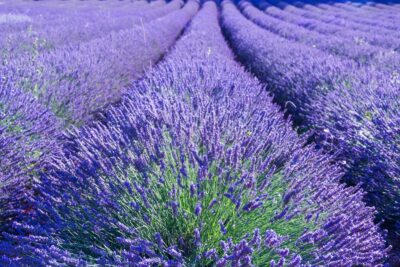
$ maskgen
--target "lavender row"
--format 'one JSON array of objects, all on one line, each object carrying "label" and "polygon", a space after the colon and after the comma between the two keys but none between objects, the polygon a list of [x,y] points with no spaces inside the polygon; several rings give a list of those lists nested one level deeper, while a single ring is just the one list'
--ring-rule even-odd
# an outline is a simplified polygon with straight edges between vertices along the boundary
[{"label": "lavender row", "polygon": [[218,25],[217,10],[214,2],[207,2],[191,24],[186,33],[166,59],[125,95],[120,104],[101,115],[101,120],[66,135],[65,159],[50,161],[33,198],[31,211],[13,224],[14,232],[2,233],[6,238],[0,245],[2,264],[66,265],[159,266],[257,266],[352,265],[356,264],[379,265],[386,253],[382,238],[373,222],[373,209],[366,207],[361,200],[363,193],[357,188],[345,188],[339,185],[340,173],[337,167],[329,164],[330,159],[303,145],[305,140],[297,136],[261,85],[232,60],[232,54],[224,41]]},{"label": "lavender row", "polygon": [[[322,9],[323,4],[317,5],[317,6],[301,3],[303,2],[295,2],[294,5],[297,6],[316,17],[315,19],[311,19],[311,21],[323,21],[322,17],[327,16],[329,20],[322,26],[333,24],[326,30],[333,31],[349,31],[353,33],[356,38],[361,39],[365,41],[371,42],[371,44],[388,48],[396,48],[398,44],[396,41],[399,35],[397,31],[393,29],[378,27],[372,24],[368,25],[359,21],[355,21],[349,17],[346,19],[342,17],[336,17],[338,12],[330,12],[327,10]],[[292,9],[292,5],[279,4],[277,4],[289,10]],[[383,43],[388,42],[392,39],[396,42],[391,47],[390,44],[385,44]],[[390,33],[390,39],[386,34]],[[379,38],[383,39],[381,41],[377,40]],[[330,6],[329,4],[324,6]],[[382,17],[381,20],[385,20]],[[368,35],[372,35],[369,38]],[[350,37],[352,35],[347,35]]]},{"label": "lavender row", "polygon": [[[317,6],[320,7],[315,10],[321,11],[329,15],[333,15],[339,19],[345,19],[350,22],[350,21],[355,22],[362,28],[369,27],[386,30],[384,29],[392,30],[392,34],[398,35],[398,31],[400,27],[394,23],[391,19],[386,20],[386,13],[380,14],[377,16],[370,18],[368,16],[365,12],[361,12],[359,7],[354,9],[357,11],[348,11],[334,5],[322,4]],[[376,19],[379,17],[379,20]],[[364,25],[365,27],[361,26]]]},{"label": "lavender row", "polygon": [[358,11],[365,15],[363,16],[376,17],[376,18],[380,15],[384,15],[386,19],[387,18],[394,18],[398,17],[398,12],[400,7],[398,3],[394,2],[382,2],[380,3],[378,2],[360,3],[356,5],[352,5],[352,3],[347,2],[344,3],[334,3],[335,7],[337,5],[342,8],[346,9],[350,11]]},{"label": "lavender row", "polygon": [[[7,72],[12,73],[15,69],[8,70],[3,65],[3,69],[0,91],[0,144],[1,148],[0,157],[0,232],[7,228],[18,213],[27,211],[21,204],[25,203],[28,196],[33,194],[32,186],[36,181],[35,175],[39,167],[45,161],[52,157],[57,156],[60,151],[56,140],[60,135],[63,128],[63,123],[46,107],[39,103],[31,94],[26,92],[13,84],[7,82]],[[20,69],[24,68],[25,64],[21,64]]]},{"label": "lavender row", "polygon": [[[390,10],[383,11],[379,11],[379,10],[375,8],[371,15],[367,14],[368,10],[366,11],[364,10],[368,7],[364,5],[360,6],[362,7],[358,7],[359,11],[359,15],[366,18],[372,18],[380,16],[383,19],[392,20],[396,17],[393,16],[396,14],[392,14],[391,15]],[[299,5],[306,10],[313,12],[316,12],[322,15],[327,15],[323,7],[324,6],[316,6],[310,5],[300,2],[294,2],[294,5]],[[377,27],[374,25],[368,25],[374,28],[381,29],[383,28]],[[364,24],[358,23],[358,25],[364,25],[363,29],[364,28],[366,28]]]},{"label": "lavender row", "polygon": [[[136,24],[146,22],[166,14],[180,7],[179,1],[172,1],[175,2],[168,7],[150,9],[151,5],[131,9],[127,8],[123,9],[119,8],[115,8],[108,10],[104,10],[92,8],[92,9],[75,10],[68,12],[58,9],[55,13],[53,7],[51,10],[56,14],[53,19],[49,21],[48,16],[36,19],[25,24],[26,29],[22,32],[12,33],[5,30],[2,34],[3,40],[2,49],[5,50],[3,54],[10,54],[10,58],[18,52],[31,53],[32,50],[44,50],[67,44],[71,44],[89,40],[114,30],[119,30],[130,27]],[[37,9],[39,13],[42,9]]]},{"label": "lavender row", "polygon": [[[78,20],[82,23],[79,25],[86,25],[84,24],[91,20],[93,15],[97,19],[101,13],[105,15],[106,12],[97,8],[92,7],[91,9],[83,8],[79,5],[75,6],[72,10],[71,5],[67,6],[60,4],[51,8],[48,3],[44,5],[40,5],[40,3],[28,2],[24,2],[16,4],[8,3],[6,5],[0,6],[0,18],[7,16],[11,18],[2,22],[2,26],[0,29],[2,39],[13,33],[30,28],[34,31],[45,28],[53,28],[57,25],[59,28],[61,22],[67,23],[67,21],[74,21]],[[108,5],[107,14],[114,13],[116,9],[119,10],[112,5]],[[134,8],[141,5],[133,4],[129,7]],[[120,15],[126,13],[119,11]],[[19,19],[19,17],[24,18],[26,20]]]},{"label": "lavender row", "polygon": [[326,23],[318,20],[295,16],[294,14],[289,14],[285,12],[280,9],[273,6],[269,6],[264,10],[267,14],[286,21],[306,28],[324,34],[338,35],[349,40],[353,40],[359,43],[366,43],[380,47],[388,49],[398,50],[400,45],[398,39],[390,35],[382,35],[378,33],[372,34],[357,30],[353,30],[342,27],[337,25],[331,24]]},{"label": "lavender row", "polygon": [[25,202],[27,197],[34,192],[29,190],[35,182],[34,176],[40,165],[50,157],[56,157],[61,151],[59,146],[55,140],[60,136],[62,125],[53,114],[37,102],[34,98],[20,90],[1,86],[0,89],[0,144],[1,148],[0,155],[0,233],[8,228],[15,217],[26,209],[20,204]]},{"label": "lavender row", "polygon": [[[386,2],[385,4],[370,2],[372,3],[367,4],[351,5],[353,4],[349,3],[343,2],[345,3],[332,3],[334,7],[338,8],[338,10],[340,10],[354,13],[355,12],[360,12],[365,16],[373,15],[378,14],[395,14],[396,8],[396,4],[392,2],[393,3],[390,3]],[[323,9],[325,5],[322,5]]]},{"label": "lavender row", "polygon": [[381,35],[392,35],[399,39],[400,36],[398,31],[387,28],[377,27],[376,22],[366,23],[355,22],[351,20],[351,15],[348,19],[338,18],[336,15],[324,12],[320,9],[315,9],[310,10],[303,8],[303,4],[295,3],[294,5],[290,5],[286,4],[280,6],[286,11],[299,15],[306,17],[306,18],[319,20],[326,23],[332,23],[339,26],[353,30],[358,30],[372,34],[376,34],[377,32]]},{"label": "lavender row", "polygon": [[133,80],[140,78],[144,71],[149,68],[160,59],[167,50],[175,41],[187,23],[197,10],[197,6],[191,3],[180,10],[171,13],[166,16],[144,25],[127,30],[113,33],[105,37],[65,49],[59,49],[47,54],[40,55],[33,59],[28,57],[16,59],[4,69],[7,78],[6,82],[31,93],[42,103],[68,124],[81,124],[90,118],[92,113],[110,103],[118,100],[122,92],[130,85]]},{"label": "lavender row", "polygon": [[385,26],[383,26],[394,29],[398,29],[397,25],[387,23],[386,18],[395,19],[399,17],[398,14],[399,9],[396,10],[396,8],[394,5],[390,5],[390,8],[386,8],[384,11],[380,11],[375,8],[366,8],[362,5],[359,7],[354,7],[341,3],[337,3],[333,5],[326,5],[322,4],[317,6],[327,11],[332,9],[338,16],[345,16],[351,19],[351,15],[362,15],[358,18],[352,18],[361,22],[365,20],[366,23],[372,22],[373,19],[380,19],[377,23],[377,25],[380,25],[382,21]]},{"label": "lavender row", "polygon": [[[62,47],[68,45],[74,45],[97,38],[114,31],[118,31],[131,28],[165,15],[180,8],[182,4],[180,0],[175,0],[167,5],[157,8],[145,10],[142,12],[137,11],[129,12],[124,11],[118,16],[108,14],[95,11],[89,12],[82,17],[80,13],[57,20],[56,23],[51,23],[47,24],[43,27],[39,26],[37,30],[28,27],[28,29],[22,33],[12,34],[3,39],[2,50],[2,54],[1,58],[9,60],[17,56],[28,56],[34,54],[48,51],[58,47]],[[74,23],[70,23],[71,19]]]},{"label": "lavender row", "polygon": [[391,75],[400,68],[400,54],[391,51],[366,44],[358,44],[353,41],[341,38],[340,36],[327,35],[312,31],[302,27],[289,23],[271,16],[259,10],[249,3],[242,0],[240,7],[243,14],[248,18],[263,28],[287,39],[313,47],[341,57],[344,59],[353,59],[361,65],[371,65],[378,70],[387,73]]},{"label": "lavender row", "polygon": [[374,7],[378,9],[379,9],[380,12],[389,13],[389,17],[394,18],[398,17],[398,12],[395,12],[400,10],[400,6],[399,3],[393,3],[387,4],[375,3]]},{"label": "lavender row", "polygon": [[353,185],[361,182],[368,193],[365,199],[379,210],[378,220],[385,219],[383,226],[389,230],[389,242],[397,247],[399,243],[400,197],[399,169],[400,149],[398,122],[400,117],[399,110],[399,77],[390,78],[367,68],[358,68],[349,62],[333,57],[313,48],[289,41],[262,29],[244,18],[233,5],[226,3],[223,7],[222,23],[228,40],[241,61],[262,81],[266,84],[267,89],[273,93],[277,102],[293,115],[299,125],[302,125],[301,131],[313,129],[315,141],[328,152],[334,153],[336,158],[347,170],[344,180]]},{"label": "lavender row", "polygon": [[[286,6],[284,11],[279,9],[264,2],[260,4],[263,9],[267,7],[267,14],[273,13],[276,19],[289,22],[297,26],[305,28],[308,36],[304,36],[303,39],[310,39],[308,44],[318,48],[323,48],[331,53],[345,56],[348,58],[356,60],[363,65],[366,64],[370,65],[380,71],[396,76],[398,71],[399,59],[400,54],[394,50],[371,45],[363,39],[356,36],[351,38],[345,37],[331,30],[328,22],[321,23],[321,18],[303,18],[296,10],[303,10],[292,6]],[[317,26],[320,30],[316,31],[312,25]],[[298,34],[289,32],[288,34],[297,36]],[[324,26],[328,26],[324,29],[330,29],[326,31],[322,30]],[[376,31],[371,31],[371,34],[376,35]],[[311,36],[319,37],[321,38],[311,38]],[[393,35],[390,39],[396,39]],[[387,37],[392,35],[386,33]],[[316,41],[313,45],[312,41]],[[290,13],[286,12],[287,9]],[[312,14],[314,12],[308,12]],[[322,25],[321,27],[317,25]]]},{"label": "lavender row", "polygon": [[[248,20],[236,10],[229,8],[228,11],[239,14],[235,15],[223,16],[223,26],[227,37],[235,52],[245,64],[263,82],[267,85],[267,89],[275,94],[275,100],[281,105],[285,105],[288,110],[295,115],[294,120],[301,125],[301,120],[306,117],[307,111],[302,106],[307,102],[307,106],[312,105],[314,98],[319,98],[322,93],[328,93],[331,84],[341,83],[353,77],[360,67],[354,61],[348,60],[342,60],[338,57],[329,54],[313,47],[290,41],[260,27]],[[246,27],[252,29],[248,33],[244,32]],[[312,73],[312,75],[305,75],[305,73]],[[259,40],[254,36],[260,36]],[[266,42],[264,46],[260,44]],[[342,71],[345,67],[346,72]],[[241,26],[247,26],[242,29]]]},{"label": "lavender row", "polygon": [[[7,227],[16,213],[29,209],[20,207],[33,192],[32,188],[37,181],[35,175],[40,165],[44,160],[57,154],[58,146],[55,141],[66,126],[65,114],[54,114],[55,108],[54,103],[45,103],[43,96],[39,97],[40,103],[29,93],[25,92],[12,81],[2,80],[1,86],[0,129],[0,142],[2,149],[0,156],[1,167],[0,172],[0,214],[1,228]],[[189,4],[183,9],[174,13],[167,17],[147,26],[145,33],[151,33],[153,37],[148,37],[145,42],[141,41],[142,35],[134,35],[141,42],[129,43],[134,40],[129,37],[132,32],[125,32],[126,36],[113,36],[115,48],[123,48],[122,44],[127,42],[128,48],[133,45],[135,54],[128,50],[122,54],[123,50],[116,51],[112,58],[101,57],[102,54],[93,54],[102,50],[94,50],[90,47],[80,51],[81,54],[75,53],[76,58],[71,58],[70,63],[75,61],[79,64],[87,62],[87,66],[78,65],[78,72],[67,73],[68,69],[74,69],[75,65],[64,65],[65,70],[51,64],[57,63],[56,54],[48,58],[49,61],[40,61],[43,65],[47,64],[48,68],[39,73],[31,72],[36,75],[39,82],[50,82],[49,77],[59,79],[58,84],[54,81],[53,87],[46,93],[48,97],[58,97],[69,109],[75,116],[84,115],[89,116],[94,110],[95,100],[104,105],[116,99],[124,88],[118,88],[121,84],[112,83],[116,78],[112,72],[92,73],[90,68],[99,69],[92,63],[105,64],[111,70],[121,73],[121,69],[114,62],[121,62],[125,68],[130,67],[131,75],[136,75],[135,79],[143,72],[145,67],[159,58],[168,49],[167,45],[171,45],[198,8],[195,4]],[[5,69],[17,79],[23,75],[14,69]],[[60,51],[61,56],[57,62],[62,62],[74,53],[64,54]],[[141,65],[132,65],[129,60],[133,56],[140,58],[136,63]],[[109,52],[110,44],[104,43],[103,51]],[[149,46],[149,41],[154,45],[163,42],[159,47]],[[131,65],[126,65],[121,56],[125,57]],[[29,71],[28,66],[21,66],[24,70]],[[13,78],[4,73],[1,77]],[[139,51],[138,44],[142,44],[143,49]],[[117,87],[103,87],[111,84]],[[88,73],[80,73],[84,68]],[[132,33],[144,33],[138,30]],[[126,87],[130,83],[124,80]],[[88,103],[93,104],[89,108]],[[75,60],[79,58],[80,62]]]},{"label": "lavender row", "polygon": [[[3,67],[0,95],[0,141],[2,149],[0,156],[0,171],[1,209],[15,203],[7,203],[8,193],[6,187],[19,185],[26,188],[27,181],[23,182],[23,178],[26,174],[31,172],[34,167],[40,164],[50,151],[55,152],[55,142],[61,131],[62,125],[49,109],[37,102],[35,98],[12,84],[7,82],[7,70]],[[19,190],[14,193],[20,193],[23,198],[23,191]],[[22,63],[20,68],[25,67]]]},{"label": "lavender row", "polygon": [[356,5],[350,4],[352,3],[338,2],[329,2],[321,3],[323,2],[317,3],[319,2],[305,1],[312,4],[317,8],[323,10],[328,10],[330,9],[337,12],[350,13],[356,14],[362,16],[367,16],[371,14],[372,13],[373,14],[380,11],[380,10],[373,6],[360,4]]}]

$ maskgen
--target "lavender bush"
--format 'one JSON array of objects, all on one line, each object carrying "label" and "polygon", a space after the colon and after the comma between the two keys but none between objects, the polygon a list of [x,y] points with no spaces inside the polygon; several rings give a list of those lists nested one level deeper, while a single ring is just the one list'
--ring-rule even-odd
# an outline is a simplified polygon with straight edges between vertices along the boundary
[{"label": "lavender bush", "polygon": [[[354,40],[358,42],[371,44],[380,47],[393,50],[398,51],[400,45],[397,38],[392,35],[384,35],[377,32],[373,34],[359,30],[354,30],[344,27],[330,23],[326,23],[319,20],[303,18],[301,26],[303,26],[309,29],[322,33],[328,33],[338,35],[349,40]],[[291,22],[298,24],[298,20],[296,17],[286,13],[279,9],[273,6],[268,6],[265,10],[267,13],[277,18],[280,18],[285,20]]]},{"label": "lavender bush", "polygon": [[15,32],[9,29],[0,30],[1,37],[0,46],[2,53],[2,59],[11,59],[16,56],[21,56],[32,53],[32,51],[45,52],[60,47],[70,46],[89,41],[98,38],[115,31],[130,29],[136,25],[140,25],[165,15],[180,8],[183,3],[179,0],[175,0],[166,5],[155,8],[151,5],[137,8],[132,4],[122,8],[114,7],[110,3],[107,10],[91,8],[83,8],[75,10],[70,6],[65,8],[73,10],[66,12],[59,7],[55,8],[49,8],[55,15],[41,15],[43,9],[39,9],[41,14],[32,14],[34,18],[34,23],[25,23],[25,30]]},{"label": "lavender bush", "polygon": [[[365,25],[367,27],[371,27],[372,29],[376,28],[380,29],[384,32],[388,30],[392,30],[392,34],[393,34],[397,37],[399,36],[398,31],[400,27],[391,21],[386,21],[386,12],[379,16],[383,19],[377,20],[377,16],[371,18],[362,11],[362,17],[358,17],[354,16],[356,12],[354,12],[353,8],[347,5],[341,5],[341,7],[339,2],[338,8],[334,5],[319,5],[323,8],[329,13],[334,15],[338,18],[347,20],[350,22],[355,22],[361,25]],[[358,12],[360,12],[359,7],[354,9]],[[365,27],[361,26],[359,27],[366,29]],[[350,8],[350,10],[346,10],[346,8]]]},{"label": "lavender bush", "polygon": [[[320,20],[326,23],[333,23],[337,25],[352,29],[353,30],[361,30],[365,32],[373,33],[377,31],[381,34],[398,34],[394,30],[387,27],[379,27],[376,22],[378,21],[375,18],[375,24],[370,21],[365,23],[365,20],[363,23],[355,22],[351,19],[354,19],[354,16],[347,16],[346,19],[338,19],[336,15],[328,12],[324,12],[320,9],[315,12],[306,9],[302,6],[296,7],[301,3],[294,3],[294,5],[282,4],[281,7],[286,11],[303,16],[308,18]],[[385,18],[389,17],[385,12],[384,17]],[[365,16],[363,13],[363,17]]]},{"label": "lavender bush", "polygon": [[[0,214],[1,230],[6,229],[15,218],[17,213],[29,210],[29,205],[26,205],[26,198],[35,193],[32,188],[37,181],[36,175],[43,161],[48,158],[57,156],[59,146],[56,142],[63,128],[67,127],[65,119],[67,114],[62,114],[58,106],[54,106],[55,102],[41,98],[38,84],[29,89],[26,74],[30,74],[40,82],[49,84],[53,86],[57,85],[55,79],[62,79],[57,83],[60,87],[52,88],[53,92],[47,92],[48,99],[64,93],[63,103],[80,103],[81,107],[71,104],[70,110],[61,109],[64,112],[69,111],[75,114],[88,113],[94,111],[87,106],[90,102],[79,102],[85,97],[83,89],[78,94],[79,85],[88,86],[95,84],[96,80],[91,81],[87,79],[96,77],[98,82],[103,81],[103,86],[108,85],[95,73],[79,73],[78,69],[71,74],[64,73],[74,68],[74,64],[81,66],[81,70],[91,67],[93,71],[107,60],[99,61],[99,65],[91,66],[97,54],[93,53],[90,58],[82,58],[84,56],[91,56],[82,52],[75,53],[76,57],[70,59],[69,65],[53,66],[57,63],[55,55],[64,63],[68,57],[73,55],[73,51],[60,51],[52,56],[39,58],[37,62],[31,62],[32,66],[22,64],[29,62],[29,58],[16,59],[14,63],[19,61],[20,65],[3,66],[1,75],[2,79],[0,83],[0,143],[1,147],[0,158]],[[177,12],[175,20],[169,19],[159,21],[165,23],[163,27],[159,29],[159,39],[171,35],[163,45],[171,45],[174,40],[174,31],[177,36],[191,16],[197,9],[197,5],[190,5],[181,12]],[[161,49],[165,51],[168,47],[143,47],[147,51],[154,49],[154,54],[149,53],[148,57],[141,55],[143,61],[150,60],[156,57],[160,57]],[[117,99],[116,92],[110,92],[106,95],[99,95],[105,100],[110,101]],[[123,36],[114,36],[115,47],[130,39],[121,40]],[[122,55],[129,59],[122,51],[118,51],[119,57],[115,56],[112,60],[120,60]],[[77,90],[74,95],[67,91],[61,92],[56,90],[68,90],[71,89]],[[100,90],[91,92],[93,98],[100,93]],[[106,47],[105,42],[102,47],[96,46],[105,53]],[[137,69],[133,75],[137,75],[145,69]],[[137,60],[137,64],[144,65],[148,63]],[[74,84],[73,78],[82,77]],[[107,67],[111,68],[112,62],[108,61]],[[83,64],[82,59],[87,60],[87,66]],[[66,68],[63,75],[59,72],[63,71],[62,67]],[[78,59],[80,54],[81,62],[73,61]],[[90,47],[86,47],[86,52],[90,51]],[[106,78],[111,79],[116,77],[107,76]],[[154,41],[154,38],[148,38],[149,41]],[[33,97],[30,91],[35,90]],[[115,90],[123,90],[123,88],[115,88]],[[158,26],[156,23],[148,26]],[[132,68],[126,70],[133,72]]]},{"label": "lavender bush", "polygon": [[[319,33],[274,17],[267,14],[258,9],[246,1],[240,1],[240,7],[243,14],[258,25],[274,33],[287,39],[313,47],[341,57],[346,60],[351,58],[361,65],[368,65],[382,72],[386,72],[390,75],[398,72],[400,65],[400,54],[392,50],[376,47],[363,42],[357,42],[357,40],[349,40],[338,35],[326,34]],[[300,18],[297,23],[302,24],[302,20]],[[291,19],[296,15],[290,14]],[[285,5],[285,11],[289,8]]]},{"label": "lavender bush", "polygon": [[135,27],[131,29],[112,33],[108,35],[77,46],[59,49],[47,54],[29,56],[15,59],[11,63],[4,66],[6,82],[32,93],[40,102],[51,110],[57,116],[64,120],[66,125],[73,124],[79,125],[91,118],[91,113],[98,109],[105,107],[107,104],[118,100],[122,92],[130,85],[133,80],[140,78],[144,71],[158,61],[161,57],[174,42],[190,19],[197,10],[197,5],[189,2],[184,8],[144,25]]},{"label": "lavender bush", "polygon": [[335,84],[344,83],[349,80],[354,79],[355,73],[359,70],[358,66],[354,61],[348,60],[343,60],[318,49],[288,40],[261,28],[243,17],[237,9],[228,4],[228,8],[222,8],[222,23],[226,36],[239,58],[260,80],[266,84],[268,90],[274,93],[275,101],[284,106],[292,113],[298,124],[301,124],[305,116],[308,112],[305,107],[311,106],[314,101],[329,92]]},{"label": "lavender bush", "polygon": [[336,159],[347,171],[344,180],[353,185],[362,182],[362,186],[369,192],[365,199],[379,210],[377,221],[384,220],[383,226],[389,230],[389,242],[397,249],[399,242],[399,202],[400,174],[397,167],[399,162],[398,124],[398,102],[399,82],[398,77],[386,75],[368,68],[356,68],[348,62],[322,53],[316,49],[306,47],[299,43],[293,43],[260,28],[245,19],[233,5],[225,4],[222,10],[223,15],[222,22],[226,35],[235,51],[243,63],[247,66],[265,83],[268,89],[275,93],[275,99],[291,113],[305,118],[296,121],[306,127],[301,130],[312,129],[315,133],[314,140],[327,151],[335,154]]},{"label": "lavender bush", "polygon": [[6,230],[15,217],[25,209],[20,205],[25,202],[26,197],[33,192],[29,190],[34,182],[33,176],[40,168],[39,166],[50,157],[56,157],[59,151],[59,147],[55,140],[60,133],[61,125],[51,112],[41,105],[36,102],[34,98],[16,89],[1,87],[0,90],[0,196],[0,232]]},{"label": "lavender bush", "polygon": [[374,211],[361,201],[363,194],[358,187],[344,187],[338,184],[341,174],[337,166],[329,164],[330,157],[317,152],[311,147],[304,147],[305,138],[299,138],[261,85],[233,61],[233,57],[220,32],[215,3],[207,2],[192,22],[186,33],[162,63],[133,86],[117,106],[98,116],[99,120],[79,130],[71,130],[65,137],[64,158],[49,160],[35,188],[37,194],[30,199],[32,207],[28,214],[22,214],[11,230],[3,233],[5,239],[0,246],[2,264],[56,265],[179,266],[293,266],[322,265],[327,266],[380,265],[386,253],[383,240],[373,222]]}]

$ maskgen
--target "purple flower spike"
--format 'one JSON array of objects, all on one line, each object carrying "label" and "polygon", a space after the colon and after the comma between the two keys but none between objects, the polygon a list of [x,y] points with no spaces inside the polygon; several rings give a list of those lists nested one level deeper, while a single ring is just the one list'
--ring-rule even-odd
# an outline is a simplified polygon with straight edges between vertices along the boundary
[{"label": "purple flower spike", "polygon": [[196,247],[201,247],[202,243],[201,242],[201,238],[199,229],[196,228],[194,231],[194,238]]},{"label": "purple flower spike", "polygon": [[220,228],[220,232],[224,235],[226,235],[227,231],[224,224],[222,220],[219,221]]},{"label": "purple flower spike", "polygon": [[195,209],[195,215],[198,216],[200,215],[202,210],[201,203],[197,203]]}]

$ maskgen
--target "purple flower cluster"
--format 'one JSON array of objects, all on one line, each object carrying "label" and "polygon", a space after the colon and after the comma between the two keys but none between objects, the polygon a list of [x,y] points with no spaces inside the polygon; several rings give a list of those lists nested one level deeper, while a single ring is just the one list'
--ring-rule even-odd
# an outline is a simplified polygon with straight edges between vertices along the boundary
[{"label": "purple flower cluster", "polygon": [[[339,20],[346,20],[347,22],[346,26],[353,25],[355,30],[362,30],[362,31],[380,35],[391,34],[395,37],[399,37],[398,29],[399,31],[400,29],[399,25],[395,24],[386,14],[391,13],[390,9],[386,9],[383,13],[379,14],[373,9],[369,11],[362,10],[356,7],[352,7],[348,5],[342,5],[341,3],[337,3],[337,5],[326,5],[324,4],[318,5],[317,11],[324,13],[324,11],[330,15],[332,15],[337,18],[330,21],[335,24],[342,25]],[[356,16],[361,10],[362,17]],[[379,30],[379,32],[374,32],[374,30]],[[377,20],[380,16],[381,19]]]},{"label": "purple flower cluster", "polygon": [[[300,25],[308,29],[325,34],[338,35],[346,39],[350,40],[354,40],[360,43],[367,43],[376,46],[388,49],[398,50],[400,44],[397,37],[395,36],[399,34],[395,32],[391,35],[386,35],[377,31],[370,32],[366,32],[362,30],[357,27],[357,29],[353,29],[332,23],[327,23],[318,19],[305,18],[301,18],[301,23]],[[289,13],[283,12],[278,8],[272,6],[265,9],[267,13],[275,17],[280,18],[295,24],[298,23],[298,17],[293,15]]]},{"label": "purple flower cluster", "polygon": [[[0,242],[0,265],[71,266],[101,265],[124,266],[285,266],[349,266],[356,265],[377,266],[381,264],[387,253],[382,235],[373,221],[375,210],[362,203],[363,191],[358,187],[345,187],[339,184],[341,173],[338,166],[330,164],[332,158],[316,151],[313,147],[305,146],[307,136],[299,137],[261,84],[236,63],[218,25],[218,11],[214,2],[204,2],[203,7],[191,22],[185,33],[165,59],[126,92],[119,103],[96,116],[97,120],[79,129],[73,129],[65,134],[61,157],[54,157],[46,161],[39,173],[38,182],[32,185],[35,193],[28,197],[29,210],[21,211]],[[227,2],[223,9],[235,11]],[[188,6],[198,7],[196,2],[187,2]]]},{"label": "purple flower cluster", "polygon": [[[364,32],[368,32],[372,33],[378,30],[380,34],[397,34],[390,29],[395,24],[385,24],[384,28],[379,26],[380,21],[376,21],[376,16],[373,21],[363,19],[360,23],[358,18],[352,15],[345,15],[345,12],[339,12],[341,14],[331,13],[327,10],[325,13],[323,9],[316,8],[312,8],[315,6],[310,5],[311,10],[307,9],[308,5],[298,6],[298,3],[294,3],[294,5],[286,4],[288,5],[281,5],[285,10],[290,12],[294,14],[300,15],[310,19],[316,19],[326,23],[332,23],[341,26],[349,28],[353,30],[360,30]],[[367,17],[366,12],[362,12],[363,17]],[[388,14],[385,11],[385,17],[380,19],[386,19]],[[372,13],[376,15],[376,10]],[[363,8],[364,6],[360,7]]]},{"label": "purple flower cluster", "polygon": [[136,25],[140,25],[179,9],[182,5],[182,1],[174,1],[162,7],[163,1],[159,1],[154,4],[137,5],[144,2],[133,3],[129,3],[122,5],[112,2],[104,7],[97,8],[85,6],[81,4],[69,4],[62,6],[58,5],[51,7],[46,3],[44,7],[38,7],[36,3],[22,2],[14,8],[9,8],[1,12],[7,12],[13,14],[25,14],[30,18],[32,18],[30,22],[23,23],[8,23],[0,29],[0,48],[2,51],[2,58],[11,58],[18,55],[30,54],[34,49],[41,52],[53,49],[57,47],[77,44],[101,37],[110,32],[128,29]]},{"label": "purple flower cluster", "polygon": [[[369,65],[381,71],[385,71],[391,74],[399,69],[400,65],[400,54],[396,53],[392,50],[374,46],[364,42],[358,42],[356,38],[350,39],[344,38],[340,35],[325,34],[302,27],[304,18],[299,15],[290,13],[286,10],[291,10],[292,6],[285,4],[285,11],[279,9],[273,6],[269,6],[267,13],[260,10],[248,2],[242,1],[239,5],[244,15],[260,26],[278,35],[290,40],[325,51],[331,54],[339,56],[345,60],[352,59],[361,65]],[[290,18],[290,22],[285,20],[286,16]],[[274,10],[273,15],[268,14]],[[274,14],[281,14],[275,17]],[[391,30],[388,34],[393,34]],[[372,27],[366,27],[369,29]]]},{"label": "purple flower cluster", "polygon": [[[165,51],[172,45],[191,17],[197,10],[197,4],[191,4],[181,10],[174,12],[155,21],[142,25],[141,29],[136,28],[130,31],[115,32],[105,37],[67,49],[58,49],[49,53],[42,53],[32,57],[15,57],[13,61],[4,63],[1,67],[0,78],[0,204],[0,231],[6,229],[13,221],[18,213],[26,213],[31,209],[26,199],[35,194],[34,187],[37,182],[37,174],[44,162],[59,155],[61,133],[66,125],[67,114],[60,114],[61,111],[72,112],[72,118],[82,120],[87,117],[97,108],[93,103],[100,103],[104,105],[116,99],[124,88],[111,88],[111,84],[115,85],[116,75],[124,74],[123,67],[132,73],[124,76],[126,86],[140,75],[148,66],[160,58]],[[157,14],[162,15],[180,7],[181,2],[175,1],[167,4],[161,13],[161,7],[143,14]],[[151,34],[144,42],[141,35],[130,37],[129,33]],[[50,86],[45,92],[34,91],[45,85]],[[133,57],[137,60],[132,63],[124,64]],[[112,44],[114,48],[113,55],[109,50]],[[60,104],[54,107],[56,99]],[[153,34],[157,28],[158,34]],[[118,69],[116,63],[121,64]],[[149,45],[150,41],[154,46]]]},{"label": "purple flower cluster", "polygon": [[[140,78],[144,71],[157,62],[174,42],[190,19],[198,9],[194,4],[188,4],[182,8],[150,22],[129,29],[113,32],[102,37],[68,47],[63,47],[47,53],[43,53],[33,57],[29,55],[16,58],[4,65],[2,71],[5,78],[4,82],[32,93],[40,102],[47,107],[58,117],[65,121],[65,124],[82,124],[92,117],[92,113],[110,103],[117,101],[126,88],[130,85],[133,80]],[[180,5],[180,1],[174,1],[162,8],[175,8]]]},{"label": "purple flower cluster", "polygon": [[26,207],[24,204],[24,199],[33,192],[27,190],[34,181],[28,175],[33,174],[43,162],[50,157],[55,157],[58,153],[58,146],[55,140],[60,134],[61,125],[55,116],[28,94],[12,88],[7,88],[1,87],[0,92],[0,202],[0,231],[4,230],[8,227],[10,222],[16,215],[16,213],[23,212]]},{"label": "purple flower cluster", "polygon": [[[278,27],[286,27],[251,8],[246,3],[242,3],[243,12],[260,24],[266,19],[277,23],[275,28],[274,23],[264,23],[262,28],[246,19],[233,4],[227,3],[222,5],[222,24],[230,44],[240,59],[259,79],[265,83],[268,90],[274,93],[275,100],[295,118],[300,131],[311,130],[314,134],[313,140],[326,151],[333,153],[337,162],[345,168],[346,172],[344,179],[348,184],[353,185],[360,183],[367,192],[366,201],[378,209],[377,221],[383,221],[383,227],[389,230],[388,242],[397,249],[400,242],[400,162],[399,121],[400,117],[399,106],[400,79],[394,68],[391,73],[380,69],[379,65],[359,66],[353,61],[329,54],[327,50],[306,45],[313,37],[303,35],[304,31],[283,34]],[[290,14],[276,7],[267,9],[272,16],[283,18],[298,26],[307,28],[308,23],[301,24]],[[340,35],[332,38],[343,38],[342,42],[347,42],[347,35]],[[331,41],[320,41],[319,44],[325,45]],[[360,52],[366,47],[362,45]],[[295,37],[298,42],[293,43]],[[397,52],[393,52],[397,58]]]}]

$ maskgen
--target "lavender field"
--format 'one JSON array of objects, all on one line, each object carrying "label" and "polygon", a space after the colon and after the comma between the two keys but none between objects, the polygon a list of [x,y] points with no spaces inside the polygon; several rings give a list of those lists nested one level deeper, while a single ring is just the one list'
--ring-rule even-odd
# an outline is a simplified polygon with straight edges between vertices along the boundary
[{"label": "lavender field", "polygon": [[168,267],[223,266],[289,266],[400,266],[400,2],[393,1],[261,0],[156,0],[152,1],[0,0],[0,266],[163,266]]}]

